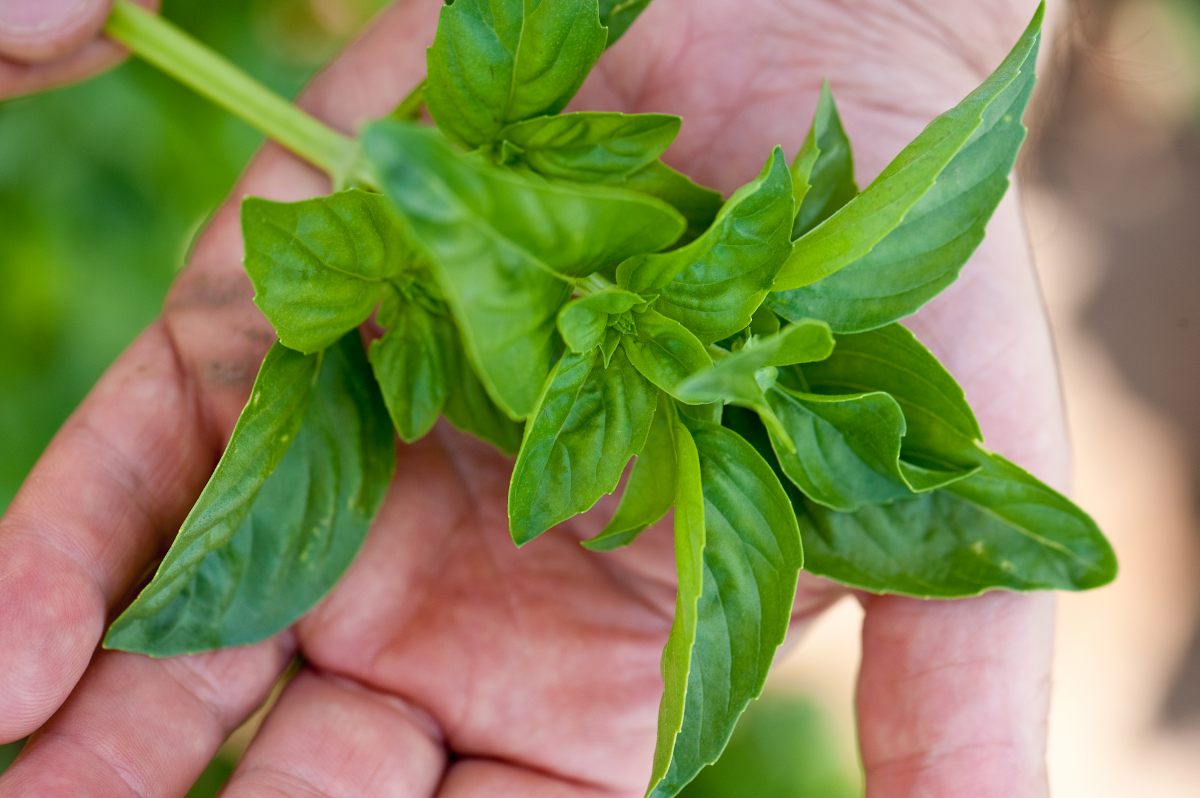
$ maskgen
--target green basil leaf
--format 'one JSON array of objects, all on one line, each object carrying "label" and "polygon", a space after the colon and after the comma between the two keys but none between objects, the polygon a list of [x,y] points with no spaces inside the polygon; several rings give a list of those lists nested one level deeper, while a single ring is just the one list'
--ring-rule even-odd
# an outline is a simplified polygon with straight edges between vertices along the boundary
[{"label": "green basil leaf", "polygon": [[513,420],[493,402],[463,347],[459,332],[451,319],[446,318],[444,323],[438,327],[447,382],[449,387],[443,410],[446,417],[455,427],[490,443],[504,453],[514,457],[519,450],[523,434],[523,426]]},{"label": "green basil leaf", "polygon": [[612,188],[551,183],[460,156],[434,131],[398,122],[379,122],[368,127],[363,138],[366,155],[378,172],[387,193],[425,251],[462,332],[469,353],[493,399],[515,419],[526,418],[536,402],[539,385],[556,357],[555,317],[572,289],[563,275],[585,275],[637,253],[661,248],[677,239],[685,222],[670,207],[633,193]]},{"label": "green basil leaf", "polygon": [[514,122],[562,110],[576,92],[605,48],[608,33],[601,24],[596,0],[460,0],[442,9],[436,35],[427,57],[427,106],[439,128],[468,145],[479,146],[495,140],[503,128]]},{"label": "green basil leaf", "polygon": [[540,174],[554,178],[584,182],[621,179],[654,163],[670,145],[678,133],[681,122],[680,117],[660,114],[627,114],[612,112],[577,112],[526,120],[505,128],[500,135],[519,161]]},{"label": "green basil leaf", "polygon": [[682,401],[689,404],[730,403],[758,411],[781,440],[788,440],[788,434],[766,400],[765,391],[773,381],[773,371],[780,367],[823,359],[829,356],[834,347],[833,337],[824,322],[805,320],[788,326],[775,335],[749,341],[744,348],[720,360],[708,369],[692,375],[675,389],[675,395]]},{"label": "green basil leaf", "polygon": [[648,527],[663,518],[672,506],[674,495],[668,487],[676,484],[677,455],[675,437],[678,424],[672,402],[660,393],[658,405],[650,431],[642,450],[638,453],[617,509],[609,523],[598,535],[581,543],[584,547],[594,551],[610,551],[630,544]]},{"label": "green basil leaf", "polygon": [[929,351],[904,327],[894,324],[868,333],[835,336],[836,345],[830,358],[783,371],[780,382],[804,392],[827,395],[885,392],[898,402],[905,415],[906,431],[901,447],[902,466],[906,479],[916,490],[927,490],[965,476],[979,467],[974,443],[982,439],[982,433],[960,386]]},{"label": "green basil leaf", "polygon": [[1000,68],[957,107],[935,120],[865,191],[796,242],[791,256],[779,274],[771,307],[787,318],[802,316],[825,319],[838,333],[875,329],[912,313],[951,283],[984,236],[984,228],[1008,187],[1008,176],[1026,131],[1020,120],[1033,86],[1042,15],[1040,7],[1032,24]]},{"label": "green basil leaf", "polygon": [[623,339],[623,347],[632,364],[647,379],[661,389],[673,395],[676,387],[691,375],[712,366],[712,359],[705,347],[690,331],[678,322],[651,309],[633,315],[636,334],[626,335]]},{"label": "green basil leaf", "polygon": [[794,210],[791,180],[781,149],[776,148],[759,177],[737,191],[722,208],[711,228],[698,239],[684,247],[666,253],[641,255],[627,260],[617,268],[617,282],[624,287],[641,294],[660,293],[655,309],[687,326],[704,344],[719,341],[746,327],[767,294],[790,247],[790,233]]},{"label": "green basil leaf", "polygon": [[369,346],[368,357],[394,425],[401,439],[409,444],[423,437],[434,425],[442,411],[449,388],[443,342],[444,336],[438,328],[451,323],[447,317],[430,311],[419,302],[405,301],[394,295],[385,300],[377,319],[387,332]]},{"label": "green basil leaf", "polygon": [[629,460],[642,449],[652,423],[658,392],[633,368],[618,349],[607,369],[600,361],[599,353],[565,354],[554,369],[529,424],[512,475],[509,496],[509,518],[513,539],[522,546],[557,524],[589,509],[600,497],[614,491]]},{"label": "green basil leaf", "polygon": [[269,352],[223,457],[150,584],[111,626],[104,646],[164,657],[256,642],[281,631],[311,608],[333,587],[360,547],[385,494],[394,466],[394,439],[386,410],[371,379],[358,334],[353,331],[324,353],[304,356],[278,344]]},{"label": "green basil leaf", "polygon": [[580,298],[565,305],[558,315],[558,328],[568,348],[577,353],[585,353],[601,345],[612,316],[626,313],[636,306],[644,304],[646,300],[636,294],[617,288],[608,288]]},{"label": "green basil leaf", "polygon": [[882,503],[913,494],[900,469],[901,440],[905,432],[905,418],[899,404],[888,394],[879,392],[844,396],[822,396],[799,393],[776,387],[767,393],[767,400],[788,438],[781,441],[768,424],[771,442],[783,473],[813,501],[837,510],[852,511],[865,505]]},{"label": "green basil leaf", "polygon": [[255,302],[275,328],[282,344],[305,354],[323,350],[366,320],[379,302],[388,280],[400,274],[414,258],[387,198],[357,189],[294,203],[281,203],[250,197],[242,204],[242,222],[246,249],[245,268],[255,289]]},{"label": "green basil leaf", "polygon": [[611,178],[604,181],[608,184],[615,185],[659,199],[677,210],[686,219],[687,227],[682,240],[688,242],[695,240],[712,225],[724,202],[722,195],[713,189],[696,184],[691,178],[659,161],[651,164],[619,180]]},{"label": "green basil leaf", "polygon": [[[702,585],[696,607],[694,641],[688,658],[681,657],[682,639],[691,624],[686,612],[678,636],[674,626],[663,661],[665,692],[660,713],[660,731],[649,795],[653,798],[669,798],[677,794],[703,767],[717,760],[747,704],[760,694],[776,650],[788,630],[798,575],[804,559],[799,531],[788,496],[768,464],[738,434],[714,424],[688,422],[698,455],[703,494]],[[696,532],[689,526],[680,537],[688,538],[680,567],[680,607],[690,603],[694,595]],[[677,693],[683,671],[686,675],[686,694],[682,697]],[[684,708],[681,726],[674,717],[681,702]]]},{"label": "green basil leaf", "polygon": [[793,238],[798,238],[826,219],[859,194],[855,179],[851,144],[843,128],[829,84],[824,83],[821,90],[811,129],[791,167],[793,186],[798,205],[792,234]]},{"label": "green basil leaf", "polygon": [[613,357],[620,344],[623,334],[618,330],[611,327],[606,331],[602,342],[600,346],[604,365],[607,368],[610,364]]},{"label": "green basil leaf", "polygon": [[676,445],[676,476],[674,502],[674,543],[678,585],[674,619],[662,656],[661,666],[664,688],[659,707],[656,745],[648,795],[664,782],[672,770],[676,744],[681,735],[690,698],[695,698],[689,687],[693,656],[697,643],[700,598],[705,586],[706,511],[699,457],[696,445],[687,427],[677,419],[673,420]]},{"label": "green basil leaf", "polygon": [[847,514],[834,512],[795,496],[811,572],[863,589],[928,598],[965,597],[998,588],[1017,590],[1084,590],[1104,585],[1116,576],[1115,554],[1092,519],[1066,499],[1015,465],[994,454],[981,456],[981,470],[940,490]]},{"label": "green basil leaf", "polygon": [[601,22],[608,28],[608,37],[607,46],[611,47],[627,30],[636,19],[649,5],[652,0],[599,0],[599,14]]},{"label": "green basil leaf", "polygon": [[[848,513],[831,510],[812,501],[786,480],[783,485],[796,509],[805,548],[805,569],[855,588],[922,598],[953,598],[971,596],[993,589],[1031,590],[1054,589],[1081,590],[1099,586],[1114,579],[1116,566],[1112,550],[1093,520],[1071,502],[1005,459],[976,447],[978,471],[947,487]],[[726,415],[726,424],[747,439],[775,469],[780,469],[762,422],[747,411],[733,410]]]}]

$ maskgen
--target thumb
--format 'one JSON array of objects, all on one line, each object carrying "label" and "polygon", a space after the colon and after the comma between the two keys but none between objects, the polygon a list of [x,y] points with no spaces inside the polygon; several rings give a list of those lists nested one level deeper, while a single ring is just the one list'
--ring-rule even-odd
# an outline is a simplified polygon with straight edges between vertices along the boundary
[{"label": "thumb", "polygon": [[72,53],[98,34],[110,12],[111,0],[0,0],[0,58],[30,63],[54,60]]}]

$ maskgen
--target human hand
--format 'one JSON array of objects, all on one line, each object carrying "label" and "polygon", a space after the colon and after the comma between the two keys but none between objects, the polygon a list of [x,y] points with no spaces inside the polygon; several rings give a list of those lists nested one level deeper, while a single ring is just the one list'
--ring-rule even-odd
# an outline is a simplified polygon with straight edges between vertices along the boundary
[{"label": "human hand", "polygon": [[[38,91],[78,80],[103,71],[123,58],[124,50],[99,35],[109,12],[112,0],[0,0],[0,100]],[[159,0],[136,0],[143,6],[156,8]]]},{"label": "human hand", "polygon": [[[650,531],[628,550],[597,556],[576,545],[594,519],[579,518],[517,552],[507,536],[504,506],[509,463],[446,427],[416,446],[402,448],[390,496],[360,557],[330,598],[287,633],[259,646],[167,660],[94,650],[106,622],[177,528],[226,440],[272,334],[250,302],[235,204],[216,218],[167,301],[164,316],[118,361],[52,444],[0,526],[0,740],[42,730],[0,785],[0,795],[182,795],[229,730],[259,704],[291,656],[302,652],[306,665],[284,693],[235,774],[228,795],[571,796],[636,795],[648,774],[661,683],[657,663],[673,609],[673,559],[669,528]],[[728,190],[754,175],[772,144],[798,146],[823,77],[831,78],[858,152],[861,177],[873,175],[924,123],[964,95],[1015,40],[1034,4],[804,0],[658,0],[606,59],[577,101],[580,107],[682,113],[688,121],[672,159],[695,176]],[[1042,756],[1052,605],[1048,596],[995,595],[950,604],[867,597],[858,711],[870,794],[880,796],[1035,796],[1045,792]],[[964,384],[993,446],[1044,477],[1063,481],[1065,454],[1052,357],[1014,203],[998,210],[987,243],[959,282],[913,323]],[[419,78],[439,3],[411,0],[396,7],[315,84],[306,104],[343,127],[386,112]],[[260,157],[237,190],[287,201],[329,190],[322,178],[275,149]],[[843,593],[833,585],[805,577],[796,604],[796,629]],[[990,45],[962,51],[950,35]]]}]

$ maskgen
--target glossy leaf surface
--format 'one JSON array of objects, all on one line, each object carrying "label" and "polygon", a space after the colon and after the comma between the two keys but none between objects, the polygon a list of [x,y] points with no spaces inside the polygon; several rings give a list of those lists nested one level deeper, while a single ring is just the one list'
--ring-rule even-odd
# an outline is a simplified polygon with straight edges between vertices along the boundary
[{"label": "glossy leaf surface", "polygon": [[656,162],[678,134],[681,122],[679,117],[660,114],[626,114],[611,112],[575,112],[523,121],[504,129],[500,136],[508,144],[513,159],[548,177],[585,182],[619,180]]},{"label": "glossy leaf surface", "polygon": [[826,395],[836,395],[884,391],[897,401],[904,413],[906,430],[901,451],[905,476],[914,487],[925,489],[962,476],[979,467],[974,444],[982,439],[982,434],[960,386],[928,350],[904,327],[894,324],[868,333],[836,336],[836,346],[829,358],[785,371],[780,380],[787,384],[792,374],[798,375],[799,381],[788,385],[802,391]]},{"label": "glossy leaf surface", "polygon": [[673,404],[662,395],[648,437],[633,466],[620,502],[611,520],[597,536],[583,542],[585,547],[594,551],[610,551],[632,543],[642,531],[665,516],[673,504],[677,474],[677,446],[676,439],[678,424]]},{"label": "glossy leaf surface", "polygon": [[1033,590],[1082,590],[1101,586],[1116,577],[1115,554],[1091,518],[1066,499],[1002,457],[981,453],[980,471],[941,489],[881,506],[866,507],[854,513],[837,513],[795,496],[810,571],[873,592],[948,598],[974,595],[990,589]]},{"label": "glossy leaf surface", "polygon": [[1042,13],[1040,9],[1036,18],[1005,62],[968,99],[933,122],[865,191],[799,240],[778,279],[771,306],[784,317],[821,317],[840,333],[875,329],[912,313],[952,282],[982,239],[985,226],[1007,189],[1008,176],[1026,131],[1020,120],[1033,87]]},{"label": "glossy leaf surface", "polygon": [[791,180],[781,149],[777,148],[757,179],[739,189],[722,208],[711,228],[689,245],[666,253],[645,255],[625,261],[617,269],[617,282],[639,294],[660,294],[655,310],[684,324],[705,344],[721,340],[746,327],[771,288],[777,272],[790,249],[790,232],[794,211]]},{"label": "glossy leaf surface", "polygon": [[768,403],[786,436],[786,441],[772,431],[771,442],[784,474],[811,499],[835,510],[852,511],[865,505],[884,503],[913,493],[900,469],[901,441],[905,431],[905,416],[896,401],[886,393],[871,393],[842,396],[824,396],[800,393],[777,387],[767,392]]},{"label": "glossy leaf surface", "polygon": [[246,249],[245,268],[255,288],[255,302],[274,327],[282,344],[303,353],[319,352],[365,321],[380,301],[388,281],[412,265],[413,255],[387,199],[377,194],[354,190],[294,203],[283,203],[248,197],[242,204],[242,223]]},{"label": "glossy leaf surface", "polygon": [[441,129],[466,144],[478,146],[495,140],[502,129],[513,122],[560,111],[576,92],[605,47],[608,35],[600,23],[597,0],[458,0],[442,9],[434,42],[428,53],[426,98],[429,110]]},{"label": "glossy leaf surface", "polygon": [[642,449],[651,426],[657,401],[657,391],[631,365],[619,349],[606,368],[597,351],[584,355],[567,352],[557,364],[529,422],[513,472],[508,501],[510,527],[514,540],[522,546],[557,524],[589,509],[600,497],[614,491],[629,460]]},{"label": "glossy leaf surface", "polygon": [[723,403],[740,405],[759,412],[780,438],[786,438],[786,433],[766,400],[765,392],[774,382],[776,368],[824,359],[834,348],[833,336],[823,322],[807,320],[790,325],[774,335],[752,340],[742,349],[721,359],[710,368],[693,375],[677,387],[675,394],[687,404]]},{"label": "glossy leaf surface", "polygon": [[651,382],[668,393],[674,395],[677,387],[690,376],[711,366],[712,360],[705,347],[686,327],[651,308],[635,314],[633,320],[635,332],[624,337],[622,342],[625,351],[633,365]]},{"label": "glossy leaf surface", "polygon": [[[672,723],[662,723],[665,715],[671,720],[679,701],[679,652],[670,648],[677,641],[674,627],[664,658],[665,693],[660,717],[660,735],[649,795],[655,798],[674,796],[705,766],[717,760],[746,705],[760,694],[777,647],[783,641],[790,621],[798,574],[804,559],[799,533],[788,497],[767,463],[738,434],[717,425],[688,421],[699,457],[704,509],[703,569],[700,594],[696,607],[695,637],[687,668],[682,724],[666,749]],[[680,607],[690,601],[695,570],[694,555],[687,551],[680,569]],[[686,633],[687,619],[678,625]]]},{"label": "glossy leaf surface", "polygon": [[517,420],[532,412],[542,381],[558,353],[554,321],[572,286],[565,276],[587,274],[636,253],[658,249],[675,240],[685,227],[682,218],[667,206],[631,192],[601,187],[564,185],[518,175],[480,161],[466,160],[434,132],[398,122],[372,124],[364,136],[365,151],[378,171],[386,191],[428,255],[467,344],[470,355],[494,400]]},{"label": "glossy leaf surface", "polygon": [[822,86],[811,129],[791,167],[794,191],[798,206],[793,228],[793,238],[798,238],[829,217],[857,195],[851,144],[842,125],[831,90],[827,83]]},{"label": "glossy leaf surface", "polygon": [[162,657],[258,642],[284,629],[317,603],[332,588],[359,549],[387,488],[394,465],[394,440],[390,422],[365,359],[358,333],[350,333],[323,354],[301,355],[278,344],[268,353],[247,405],[239,419],[225,453],[150,584],[110,627],[105,646]]}]

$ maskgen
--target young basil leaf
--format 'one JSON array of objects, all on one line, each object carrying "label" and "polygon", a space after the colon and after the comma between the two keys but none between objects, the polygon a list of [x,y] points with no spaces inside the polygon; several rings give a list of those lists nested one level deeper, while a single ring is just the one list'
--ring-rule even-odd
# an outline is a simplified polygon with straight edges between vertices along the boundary
[{"label": "young basil leaf", "polygon": [[600,345],[603,362],[606,369],[610,364],[612,359],[621,342],[623,335],[620,331],[611,327],[606,330],[602,343]]},{"label": "young basil leaf", "polygon": [[781,150],[777,147],[758,178],[738,190],[722,208],[711,228],[698,239],[684,247],[666,253],[641,255],[627,260],[617,268],[617,282],[624,287],[641,294],[659,293],[655,309],[687,326],[704,344],[716,342],[746,327],[767,294],[790,247],[790,233],[794,210],[790,176]]},{"label": "young basil leaf", "polygon": [[670,487],[676,484],[677,455],[675,437],[678,424],[673,403],[661,393],[651,428],[645,443],[636,458],[619,505],[612,519],[598,535],[581,543],[584,547],[594,551],[610,551],[630,544],[647,528],[665,516],[672,506],[674,496]]},{"label": "young basil leaf", "polygon": [[634,314],[633,318],[636,332],[623,338],[623,347],[632,364],[647,379],[662,390],[673,395],[676,387],[692,374],[712,366],[712,359],[705,347],[690,331],[678,322],[650,309]]},{"label": "young basil leaf", "polygon": [[432,428],[441,412],[450,387],[443,345],[444,335],[440,334],[439,327],[453,324],[448,317],[430,310],[419,301],[407,300],[393,293],[383,302],[377,321],[388,331],[369,346],[368,357],[394,425],[401,439],[409,444],[423,437]]},{"label": "young basil leaf", "polygon": [[357,552],[384,497],[394,466],[394,441],[388,416],[368,369],[357,332],[350,333],[324,353],[304,356],[277,343],[269,352],[223,457],[150,584],[111,626],[104,646],[164,657],[257,642],[279,632],[316,604],[334,585]]},{"label": "young basil leaf", "polygon": [[560,115],[534,118],[507,127],[500,134],[517,160],[540,174],[553,178],[586,182],[621,180],[655,162],[670,145],[678,133],[681,122],[680,117],[660,114],[627,114],[611,112],[575,112]]},{"label": "young basil leaf", "polygon": [[604,367],[596,350],[584,355],[565,353],[551,374],[527,429],[512,475],[508,502],[510,527],[515,542],[522,546],[557,524],[589,509],[600,497],[614,491],[629,460],[642,449],[651,426],[658,393],[631,365],[618,349],[608,367]]},{"label": "young basil leaf", "polygon": [[413,260],[413,254],[387,198],[355,189],[327,196],[287,204],[249,197],[242,205],[242,221],[246,251],[245,268],[255,289],[255,302],[275,328],[282,344],[305,354],[323,350],[366,320],[382,297],[388,280],[397,277]]},{"label": "young basil leaf", "polygon": [[[678,581],[675,614],[663,653],[661,666],[664,688],[659,707],[656,744],[651,778],[647,795],[653,795],[672,770],[676,745],[683,729],[686,711],[694,696],[689,687],[693,656],[697,643],[700,598],[705,586],[706,511],[699,456],[696,445],[687,427],[676,417],[673,430],[676,447],[676,476],[674,496],[674,536],[676,567]],[[675,795],[668,790],[663,795]]]},{"label": "young basil leaf", "polygon": [[1034,84],[1042,11],[1040,6],[1034,21],[1005,62],[968,99],[933,122],[864,192],[799,240],[777,280],[771,306],[784,317],[813,317],[827,320],[837,333],[875,329],[912,313],[952,282],[982,239],[987,222],[1007,189],[1008,176],[1026,131],[1020,120]]},{"label": "young basil leaf", "polygon": [[781,372],[780,382],[807,393],[835,395],[869,392],[886,392],[898,402],[906,419],[906,431],[901,447],[902,467],[906,481],[917,490],[927,490],[964,477],[979,467],[974,444],[982,439],[982,433],[959,385],[930,352],[904,327],[894,324],[868,333],[835,336],[836,345],[830,358]]},{"label": "young basil leaf", "polygon": [[579,298],[565,305],[558,315],[558,328],[568,348],[577,353],[585,353],[601,345],[612,316],[626,313],[636,306],[644,304],[646,300],[636,294],[614,287]]},{"label": "young basil leaf", "polygon": [[[703,767],[717,760],[746,705],[760,694],[776,649],[783,640],[790,621],[798,574],[804,559],[797,522],[786,493],[769,466],[748,443],[729,429],[701,422],[688,422],[698,455],[703,496],[702,585],[696,607],[695,633],[689,656],[683,657],[683,640],[691,623],[686,610],[694,595],[696,533],[691,527],[682,531],[687,542],[681,559],[679,607],[685,607],[684,620],[673,627],[663,662],[666,691],[660,711],[659,741],[649,793],[652,798],[668,798],[677,794]],[[677,692],[686,672],[686,693],[682,696]],[[682,725],[675,719],[682,704]]]},{"label": "young basil leaf", "polygon": [[883,503],[913,494],[900,469],[901,440],[905,431],[905,419],[899,404],[887,394],[879,392],[842,396],[822,396],[800,393],[776,387],[767,392],[767,401],[788,437],[784,441],[767,425],[772,445],[783,473],[813,501],[836,510],[853,511],[865,505]]},{"label": "young basil leaf", "polygon": [[610,185],[620,186],[661,200],[677,210],[685,219],[688,226],[681,241],[688,242],[695,240],[711,227],[724,202],[722,195],[717,191],[697,184],[687,176],[657,161],[619,180],[611,179],[603,181]]},{"label": "young basil leaf", "polygon": [[448,391],[443,410],[446,417],[455,427],[488,442],[507,455],[515,456],[520,447],[524,427],[513,420],[493,402],[464,349],[460,335],[452,319],[447,318],[437,329],[444,362]]},{"label": "young basil leaf", "polygon": [[538,390],[557,353],[555,318],[570,292],[570,282],[559,275],[585,275],[636,253],[658,249],[674,241],[683,229],[683,219],[666,205],[630,192],[602,187],[553,183],[461,157],[434,131],[396,122],[379,122],[368,127],[363,137],[365,153],[377,170],[386,192],[412,230],[414,239],[427,251],[433,269],[463,333],[467,349],[493,399],[515,419],[526,418],[536,402]]},{"label": "young basil leaf", "polygon": [[720,360],[710,368],[693,375],[675,388],[675,395],[682,401],[689,404],[729,403],[752,409],[759,413],[782,442],[788,440],[788,434],[767,401],[765,392],[773,381],[775,368],[823,359],[829,356],[834,346],[833,337],[824,322],[803,320],[785,328],[775,335],[749,341],[744,348]]},{"label": "young basil leaf", "polygon": [[851,144],[843,128],[829,84],[823,83],[811,129],[791,167],[793,186],[798,205],[792,233],[793,239],[798,238],[829,217],[857,195]]},{"label": "young basil leaf", "polygon": [[460,0],[442,9],[435,38],[427,57],[427,105],[439,128],[468,145],[479,146],[496,140],[501,130],[511,123],[561,110],[576,92],[605,48],[607,32],[600,22],[597,0]]},{"label": "young basil leaf", "polygon": [[599,14],[601,23],[608,28],[608,37],[607,46],[611,47],[627,30],[636,19],[649,5],[652,0],[599,0]]}]

